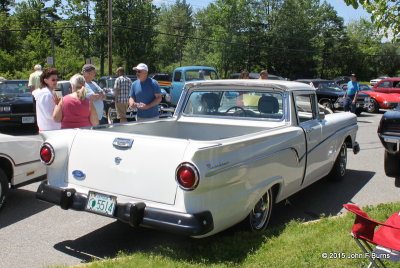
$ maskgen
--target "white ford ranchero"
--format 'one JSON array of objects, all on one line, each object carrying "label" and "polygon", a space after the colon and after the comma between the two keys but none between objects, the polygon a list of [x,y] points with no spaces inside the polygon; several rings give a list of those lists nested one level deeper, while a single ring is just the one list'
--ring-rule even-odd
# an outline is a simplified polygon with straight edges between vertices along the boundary
[{"label": "white ford ranchero", "polygon": [[173,117],[167,119],[46,132],[41,135],[46,139],[40,151],[41,158],[48,168],[48,183],[42,183],[36,193],[39,199],[58,205],[65,209],[80,210],[115,218],[134,226],[152,227],[181,233],[195,237],[202,237],[212,235],[240,222],[244,222],[252,231],[264,230],[267,226],[274,204],[284,199],[327,175],[336,180],[345,177],[347,158],[347,149],[351,147],[356,154],[360,150],[356,141],[357,123],[356,116],[350,113],[323,114],[319,112],[315,90],[306,84],[287,81],[216,80],[196,82],[186,84]]}]

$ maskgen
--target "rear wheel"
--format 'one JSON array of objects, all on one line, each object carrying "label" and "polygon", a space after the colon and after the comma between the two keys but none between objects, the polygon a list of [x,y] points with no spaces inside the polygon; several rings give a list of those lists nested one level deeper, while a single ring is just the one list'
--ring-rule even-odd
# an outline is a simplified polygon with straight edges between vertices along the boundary
[{"label": "rear wheel", "polygon": [[334,164],[333,167],[328,176],[331,180],[336,181],[343,179],[346,173],[347,161],[347,147],[345,142],[341,145],[340,151]]},{"label": "rear wheel", "polygon": [[370,103],[367,108],[367,112],[372,113],[377,113],[379,110],[379,106],[378,102],[374,99],[372,99],[371,98]]},{"label": "rear wheel", "polygon": [[273,194],[272,189],[269,189],[258,201],[246,219],[245,222],[249,229],[253,231],[262,231],[266,229],[268,225],[271,216],[273,205]]},{"label": "rear wheel", "polygon": [[6,200],[6,197],[8,192],[9,186],[8,179],[6,175],[2,169],[0,169],[0,209],[2,208]]},{"label": "rear wheel", "polygon": [[400,153],[392,154],[385,150],[384,159],[384,166],[386,175],[390,177],[400,177],[400,166],[399,168],[400,162]]}]

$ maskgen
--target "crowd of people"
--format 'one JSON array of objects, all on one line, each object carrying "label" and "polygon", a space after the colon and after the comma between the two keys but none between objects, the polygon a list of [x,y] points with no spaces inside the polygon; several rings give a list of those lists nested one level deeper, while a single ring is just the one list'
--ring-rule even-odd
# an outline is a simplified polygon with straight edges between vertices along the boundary
[{"label": "crowd of people", "polygon": [[[82,74],[76,74],[72,76],[70,80],[71,88],[71,93],[61,98],[57,95],[55,91],[57,84],[59,72],[54,68],[47,68],[43,70],[41,66],[38,64],[34,66],[34,72],[30,75],[28,85],[34,98],[37,120],[39,131],[43,131],[70,128],[76,128],[94,126],[105,123],[103,118],[104,100],[106,96],[103,90],[99,87],[95,81],[96,69],[94,65],[90,64],[85,64],[82,68]],[[146,120],[158,118],[158,105],[162,99],[161,90],[158,82],[148,76],[148,68],[146,64],[141,63],[132,69],[136,72],[138,79],[133,82],[125,75],[125,71],[123,67],[118,67],[116,71],[117,78],[114,85],[115,101],[117,116],[121,123],[127,122],[126,113],[128,107],[133,108],[137,108],[137,120]]]}]

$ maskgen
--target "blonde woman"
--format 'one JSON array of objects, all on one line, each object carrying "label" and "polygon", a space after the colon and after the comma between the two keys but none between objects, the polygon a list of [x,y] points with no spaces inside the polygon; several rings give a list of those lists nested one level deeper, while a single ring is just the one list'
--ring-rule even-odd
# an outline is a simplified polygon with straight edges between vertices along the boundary
[{"label": "blonde woman", "polygon": [[63,97],[63,98],[60,102],[56,107],[53,114],[53,118],[55,122],[61,122],[61,129],[70,128],[77,128],[89,126],[94,126],[100,124],[97,115],[96,110],[92,102],[88,99],[86,95],[85,80],[83,76],[79,74],[75,74],[75,75],[71,77],[70,81],[72,89],[72,93]]}]

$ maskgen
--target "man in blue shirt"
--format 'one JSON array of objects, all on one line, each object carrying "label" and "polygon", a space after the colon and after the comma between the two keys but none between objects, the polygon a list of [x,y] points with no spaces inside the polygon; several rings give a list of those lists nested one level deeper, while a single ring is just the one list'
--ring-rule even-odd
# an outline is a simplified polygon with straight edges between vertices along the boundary
[{"label": "man in blue shirt", "polygon": [[137,114],[137,121],[142,120],[146,120],[159,118],[158,104],[161,102],[162,98],[160,87],[157,81],[153,79],[148,77],[148,68],[146,64],[141,63],[132,69],[136,71],[137,79],[132,85],[130,90],[129,99],[129,107],[138,109]]},{"label": "man in blue shirt", "polygon": [[359,90],[360,90],[358,82],[356,82],[356,76],[357,75],[353,74],[351,76],[351,81],[348,82],[347,86],[347,90],[344,96],[343,95],[344,103],[344,111],[351,111],[352,113],[356,113],[356,102]]}]

